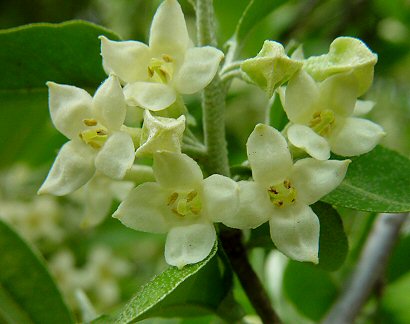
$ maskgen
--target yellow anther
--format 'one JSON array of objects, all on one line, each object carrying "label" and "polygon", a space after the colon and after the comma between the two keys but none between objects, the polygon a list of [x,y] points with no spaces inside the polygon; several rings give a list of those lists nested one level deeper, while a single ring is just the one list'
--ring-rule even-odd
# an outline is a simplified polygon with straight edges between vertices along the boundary
[{"label": "yellow anther", "polygon": [[82,131],[79,135],[80,139],[85,143],[89,145],[93,148],[96,149],[100,149],[104,144],[108,137],[107,129],[99,128],[97,129],[88,129],[84,131]]},{"label": "yellow anther", "polygon": [[269,187],[267,191],[270,199],[271,203],[277,207],[282,207],[287,206],[294,203],[296,199],[296,189],[292,186],[290,181],[288,180],[284,180],[283,182]]},{"label": "yellow anther", "polygon": [[173,62],[173,58],[171,56],[167,54],[163,54],[162,57],[163,61],[168,63]]},{"label": "yellow anther", "polygon": [[335,116],[333,111],[331,110],[326,109],[322,111],[314,113],[310,122],[309,123],[309,127],[313,129],[317,134],[324,136],[329,135],[332,129],[333,125],[335,121]]},{"label": "yellow anther", "polygon": [[84,119],[83,122],[86,126],[95,126],[97,125],[97,121],[94,119]]},{"label": "yellow anther", "polygon": [[157,82],[163,83],[167,83],[171,80],[173,76],[174,68],[173,58],[167,54],[163,54],[160,58],[152,58],[149,64],[148,69],[148,75],[151,80]]},{"label": "yellow anther", "polygon": [[173,212],[179,216],[195,216],[199,214],[202,208],[202,204],[199,196],[197,192],[194,190],[189,192],[175,192],[171,194],[168,198],[167,204],[170,208],[172,212]]}]

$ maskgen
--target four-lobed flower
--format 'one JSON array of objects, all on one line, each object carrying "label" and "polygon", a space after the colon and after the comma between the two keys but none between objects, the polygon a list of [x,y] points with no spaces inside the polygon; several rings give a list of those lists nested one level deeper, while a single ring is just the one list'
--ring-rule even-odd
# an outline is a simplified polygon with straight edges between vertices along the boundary
[{"label": "four-lobed flower", "polygon": [[358,85],[352,71],[335,74],[318,83],[305,71],[301,70],[292,77],[287,86],[283,104],[286,113],[291,123],[285,131],[290,143],[296,147],[304,150],[315,159],[325,160],[330,157],[330,151],[342,156],[353,156],[367,153],[377,145],[385,133],[381,127],[367,119],[356,117],[365,105],[369,111],[372,106],[356,98]]},{"label": "four-lobed flower", "polygon": [[110,76],[97,90],[93,98],[83,89],[68,85],[64,85],[48,82],[49,92],[49,108],[52,121],[57,130],[71,140],[62,146],[46,179],[39,190],[39,193],[50,193],[56,195],[66,195],[81,187],[92,178],[96,170],[114,179],[122,179],[128,169],[132,167],[135,156],[134,144],[130,135],[120,130],[126,116],[126,106],[121,87],[118,80],[115,76]]},{"label": "four-lobed flower", "polygon": [[[328,54],[306,59],[289,58],[281,44],[267,40],[258,55],[243,62],[241,68],[248,78],[265,90],[270,98],[278,87],[290,79],[285,94],[281,93],[284,109],[291,123],[283,131],[292,145],[305,151],[313,157],[299,160],[294,163],[285,138],[274,128],[261,124],[256,126],[247,143],[247,154],[252,169],[253,181],[236,182],[229,178],[216,174],[204,179],[200,168],[194,160],[181,152],[181,139],[186,126],[180,105],[186,113],[181,94],[197,93],[209,84],[217,72],[223,53],[214,47],[193,47],[181,8],[176,0],[164,0],[156,12],[151,27],[149,45],[134,41],[116,42],[100,36],[104,70],[110,75],[93,97],[81,88],[49,82],[49,102],[51,118],[56,128],[70,140],[61,149],[39,193],[68,194],[87,183],[89,206],[95,215],[84,220],[90,224],[98,223],[109,208],[113,195],[97,189],[113,181],[108,178],[121,180],[134,163],[134,156],[153,156],[153,169],[156,182],[145,182],[132,190],[113,215],[127,226],[137,230],[158,233],[167,233],[165,256],[167,262],[179,268],[205,259],[215,244],[216,234],[214,223],[220,222],[235,229],[251,229],[269,220],[271,237],[278,249],[291,258],[300,261],[318,262],[319,220],[309,206],[337,187],[343,179],[350,161],[327,160],[331,151],[339,155],[350,156],[368,152],[377,144],[384,133],[380,126],[357,116],[369,112],[374,103],[356,99],[370,87],[377,58],[360,40],[348,37],[338,38],[332,43]],[[134,129],[124,126],[128,105],[145,108],[143,127]],[[181,116],[177,118],[154,116],[150,111],[159,111],[166,108],[164,116]]]},{"label": "four-lobed flower", "polygon": [[344,178],[350,160],[339,161],[335,160],[322,161],[311,158],[302,159],[293,163],[286,140],[278,130],[263,124],[258,124],[247,140],[247,153],[252,172],[253,181],[240,181],[240,205],[238,213],[229,219],[225,219],[224,223],[231,227],[241,229],[248,229],[257,227],[269,220],[271,238],[278,249],[292,259],[302,261],[318,262],[319,234],[320,227],[318,218],[309,205],[314,203],[337,187]]},{"label": "four-lobed flower", "polygon": [[124,92],[126,99],[129,104],[156,111],[164,109],[175,102],[179,94],[193,94],[205,88],[213,79],[224,56],[220,50],[210,46],[194,47],[189,37],[184,16],[179,3],[175,0],[165,0],[159,7],[153,19],[150,32],[149,45],[136,41],[112,41],[101,35],[101,52],[103,59],[103,67],[107,73],[114,73],[125,83]]},{"label": "four-lobed flower", "polygon": [[207,257],[216,241],[216,233],[213,223],[228,220],[236,214],[239,204],[239,191],[237,183],[229,178],[216,174],[204,179],[199,165],[192,159],[184,154],[165,151],[154,153],[153,168],[156,182],[146,182],[132,190],[126,199],[122,202],[113,216],[118,219],[125,225],[136,230],[155,233],[168,233],[165,248],[165,257],[168,264],[181,268],[187,264],[199,262]]}]

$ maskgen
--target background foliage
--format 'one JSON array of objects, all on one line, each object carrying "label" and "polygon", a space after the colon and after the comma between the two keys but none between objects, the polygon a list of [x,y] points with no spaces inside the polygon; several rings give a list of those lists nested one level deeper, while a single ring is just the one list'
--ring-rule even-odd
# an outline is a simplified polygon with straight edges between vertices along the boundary
[{"label": "background foliage", "polygon": [[[75,317],[93,312],[80,309],[72,292],[64,287],[75,284],[83,289],[100,314],[113,312],[122,319],[125,315],[120,310],[136,292],[156,274],[160,275],[165,266],[162,255],[163,237],[134,232],[109,219],[95,229],[79,229],[82,212],[81,195],[58,199],[50,198],[45,209],[33,216],[37,199],[35,194],[64,139],[52,126],[48,113],[46,80],[81,86],[92,93],[104,79],[97,36],[103,34],[112,39],[120,38],[146,41],[151,19],[160,1],[130,0],[90,0],[84,1],[19,0],[0,2],[0,28],[6,29],[0,33],[0,69],[0,218],[8,219],[15,212],[14,228],[42,253],[34,252],[1,222],[1,231],[10,235],[15,252],[0,241],[9,253],[0,255],[0,264],[14,264],[16,275],[23,278],[28,267],[32,274],[25,281],[37,275],[52,294],[57,293],[42,260],[46,260]],[[364,189],[356,179],[362,168],[369,165],[369,156],[359,157],[347,176],[352,187],[342,187],[325,198],[326,202],[340,205],[336,210],[325,212],[337,216],[327,218],[329,228],[336,229],[329,235],[321,231],[321,240],[334,243],[340,253],[335,255],[321,247],[322,262],[318,266],[284,261],[276,262],[274,267],[264,262],[273,245],[266,246],[266,233],[251,232],[249,243],[252,263],[266,283],[283,275],[282,290],[279,284],[269,290],[282,317],[290,323],[316,321],[322,317],[341,288],[342,283],[356,261],[375,214],[388,206],[393,211],[408,210],[408,191],[395,192],[395,187],[406,188],[406,174],[410,174],[405,162],[410,155],[410,78],[410,4],[407,0],[377,1],[363,0],[309,0],[271,1],[255,0],[248,19],[236,25],[250,0],[214,0],[221,49],[232,36],[244,41],[239,57],[246,58],[256,55],[265,39],[277,40],[291,47],[303,42],[306,55],[325,53],[332,39],[341,35],[359,37],[379,56],[374,84],[367,97],[378,102],[370,118],[383,126],[388,134],[381,144],[400,153],[396,154],[379,147],[375,150],[396,168],[383,169],[383,165],[370,164],[369,175],[384,173],[387,181],[364,188],[374,195],[353,205],[342,205],[343,196],[353,188]],[[384,284],[383,294],[377,295],[369,302],[359,323],[368,323],[377,318],[393,323],[409,323],[410,319],[408,288],[410,284],[409,230],[407,226],[390,262]],[[231,163],[241,163],[245,158],[245,142],[255,123],[264,120],[265,96],[259,89],[239,83],[234,83],[228,98],[227,128]],[[211,267],[215,286],[227,285],[220,295],[195,295],[195,280],[184,282],[183,292],[194,292],[189,301],[207,306],[213,315],[201,318],[206,323],[224,317],[234,309],[232,295],[226,293],[230,287],[232,278],[226,279],[226,267],[221,256],[212,255],[198,267]],[[0,279],[0,298],[19,305],[21,287],[9,284],[19,279],[10,279],[3,270]],[[97,296],[105,294],[92,285],[84,283],[87,272],[111,277],[106,289],[111,300],[100,300]],[[37,220],[49,212],[52,204],[55,227],[34,236],[30,233],[39,228]],[[54,316],[62,316],[70,322],[70,314],[62,300],[55,297],[56,307],[50,307],[50,322]],[[253,310],[235,279],[233,294],[248,314]],[[192,35],[195,39],[194,10],[188,1],[181,1]],[[73,19],[81,19],[104,27],[83,22],[15,28],[20,25],[40,22],[57,23]],[[277,109],[272,109],[271,123],[278,127],[286,124],[286,117]],[[192,95],[187,103],[191,112],[200,120],[199,98]],[[111,264],[104,265],[104,254],[124,260],[116,273]],[[23,216],[34,220],[31,228],[24,232],[15,219]],[[151,316],[165,315],[160,299],[152,301]],[[165,293],[175,297],[168,299],[169,306],[182,301],[174,286]],[[32,322],[46,323],[46,319],[36,317],[41,311],[33,307]],[[396,192],[396,202],[383,202],[383,195]],[[61,264],[70,265],[73,276],[60,271]],[[58,238],[49,239],[49,231],[62,231]],[[319,217],[328,205],[315,205]],[[101,265],[98,269],[91,269],[90,263]],[[97,254],[95,247],[101,248],[106,252]],[[15,322],[22,316],[17,308]],[[5,316],[0,306],[0,323]],[[209,279],[198,276],[197,283]],[[132,314],[127,320],[132,320],[140,315]],[[349,207],[360,209],[364,212],[351,211]],[[31,265],[19,264],[22,258]],[[220,305],[206,302],[222,301]]]}]

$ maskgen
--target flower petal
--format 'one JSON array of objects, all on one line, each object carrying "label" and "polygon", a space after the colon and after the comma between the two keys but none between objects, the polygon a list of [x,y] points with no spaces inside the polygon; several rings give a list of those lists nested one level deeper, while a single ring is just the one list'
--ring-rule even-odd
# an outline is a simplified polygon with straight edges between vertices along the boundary
[{"label": "flower petal", "polygon": [[195,47],[187,50],[184,61],[182,65],[174,77],[173,82],[177,92],[184,94],[193,94],[205,88],[213,79],[218,69],[220,61],[223,59],[224,55],[221,51],[213,47],[208,46],[204,47]]},{"label": "flower petal", "polygon": [[101,223],[108,214],[110,210],[113,200],[113,196],[111,192],[107,188],[110,184],[110,179],[104,176],[100,175],[94,175],[94,177],[88,182],[84,188],[85,202],[84,201],[85,209],[85,214],[81,223],[81,226],[85,228],[93,227]]},{"label": "flower petal", "polygon": [[330,109],[340,115],[345,117],[350,116],[353,112],[356,102],[356,98],[357,90],[358,86],[355,78],[352,73],[341,73],[329,77],[322,82],[319,86],[320,92],[320,106],[326,109]]},{"label": "flower petal", "polygon": [[379,142],[385,134],[381,126],[373,122],[366,119],[352,117],[346,119],[343,125],[341,126],[339,131],[332,133],[329,139],[331,150],[333,153],[343,156],[354,156],[366,153],[372,150]]},{"label": "flower petal", "polygon": [[154,111],[162,110],[162,109],[166,108],[176,101],[176,94],[174,89],[166,84],[145,82],[136,82],[126,85],[123,89],[126,101],[129,105],[140,106],[140,107]]},{"label": "flower petal", "polygon": [[135,230],[154,233],[164,233],[168,231],[172,220],[172,216],[167,204],[169,192],[156,183],[146,182],[135,188],[131,191],[123,202],[119,206],[113,215],[113,217],[118,219],[125,225]]},{"label": "flower petal", "polygon": [[257,56],[246,60],[241,64],[241,68],[253,82],[266,91],[269,98],[271,97],[276,89],[291,78],[293,74],[299,70],[303,64],[302,61],[299,61],[289,58],[286,54],[284,47],[278,42],[266,40]]},{"label": "flower petal", "polygon": [[165,0],[158,8],[152,22],[150,33],[149,46],[156,55],[168,54],[178,61],[179,58],[182,57],[187,48],[190,41],[183,12],[177,0]]},{"label": "flower petal", "polygon": [[301,70],[294,75],[290,80],[286,89],[284,109],[288,117],[292,122],[302,124],[307,124],[310,120],[313,114],[317,111],[317,107],[319,98],[319,89],[316,83],[311,76],[306,73],[305,71]]},{"label": "flower petal", "polygon": [[112,73],[119,77],[124,82],[129,83],[148,79],[148,72],[147,68],[151,57],[151,53],[149,47],[141,42],[133,41],[111,41],[104,36],[100,36],[101,42],[101,53],[103,60],[103,67],[107,74],[111,74]]},{"label": "flower petal", "polygon": [[349,71],[352,71],[358,82],[358,91],[356,95],[360,96],[366,92],[370,86],[373,80],[374,66],[377,61],[377,55],[371,52],[371,51],[360,39],[349,37],[339,37],[334,40],[330,46],[328,54],[317,56],[313,56],[304,61],[304,69],[308,71],[316,80],[321,81],[332,75]]},{"label": "flower petal", "polygon": [[357,100],[356,103],[355,108],[354,106],[353,116],[361,116],[365,115],[370,112],[373,108],[375,104],[375,102],[374,101],[366,100]]},{"label": "flower petal", "polygon": [[250,135],[247,142],[247,154],[252,170],[253,179],[266,188],[271,185],[282,181],[290,172],[292,165],[292,160],[285,138],[275,129],[269,126],[262,124],[258,124]]},{"label": "flower petal", "polygon": [[207,223],[205,224],[194,224],[186,226],[174,227],[170,230],[167,236],[165,248],[165,259],[168,264],[181,268],[188,264],[191,264],[199,262],[205,259],[211,251],[215,243],[216,237],[216,233],[212,224]]},{"label": "flower petal", "polygon": [[98,121],[111,130],[119,130],[124,122],[126,114],[126,106],[124,97],[122,89],[118,80],[115,76],[110,76],[97,90],[93,98],[93,110],[96,117]]},{"label": "flower petal", "polygon": [[203,202],[204,214],[207,215],[209,220],[213,222],[223,222],[232,218],[236,215],[239,207],[239,187],[237,183],[231,179],[222,175],[214,174],[204,180],[203,185]]},{"label": "flower petal", "polygon": [[84,90],[80,88],[68,85],[63,85],[52,82],[46,82],[49,89],[49,106],[51,118],[55,127],[65,136],[70,139],[78,138],[79,133],[86,127],[82,120],[92,118],[93,114],[91,109],[92,105],[92,97]]},{"label": "flower petal", "polygon": [[159,151],[166,151],[180,153],[181,151],[181,145],[184,129],[185,131],[185,116],[181,115],[178,119],[162,117],[155,117],[147,110],[145,110],[144,117],[144,124],[142,129],[141,142],[141,146],[137,149],[136,154],[137,157],[153,153]]},{"label": "flower petal", "polygon": [[239,229],[247,229],[256,228],[270,219],[272,215],[273,206],[268,197],[267,191],[261,186],[253,181],[238,181],[239,189],[239,201],[240,203],[238,212],[236,214],[224,215],[222,222],[227,226]]},{"label": "flower petal", "polygon": [[347,171],[348,166],[351,161],[349,160],[340,161],[336,160],[321,161],[311,158],[308,158],[297,161],[294,166],[291,181],[296,189],[297,191],[296,200],[304,203],[310,205],[319,200],[320,198],[334,190],[343,180]]},{"label": "flower petal", "polygon": [[59,196],[68,194],[78,189],[90,180],[95,172],[94,161],[95,154],[93,149],[79,141],[70,141],[62,146],[50,171],[45,181],[40,188],[38,192],[40,194],[48,193]]},{"label": "flower petal", "polygon": [[278,249],[290,258],[299,261],[307,261],[315,263],[318,263],[320,225],[317,217],[310,207],[303,204],[296,204],[282,209],[278,208],[277,207],[274,215],[269,222],[271,238]]},{"label": "flower petal", "polygon": [[316,133],[310,128],[304,125],[293,124],[289,127],[287,131],[287,135],[289,140],[291,144],[298,148],[302,149],[308,153],[308,154],[316,159],[321,160],[325,160],[329,159],[330,155],[330,148],[327,140]]},{"label": "flower petal", "polygon": [[95,160],[95,165],[98,170],[109,177],[115,179],[122,179],[128,169],[130,169],[133,164],[135,156],[134,145],[131,136],[124,132],[116,132],[110,135],[104,145],[98,153]]},{"label": "flower petal", "polygon": [[202,186],[203,177],[202,172],[198,164],[191,158],[185,154],[176,153],[163,151],[155,153],[154,156],[153,169],[156,180],[162,186],[166,188],[178,190],[191,190]]}]

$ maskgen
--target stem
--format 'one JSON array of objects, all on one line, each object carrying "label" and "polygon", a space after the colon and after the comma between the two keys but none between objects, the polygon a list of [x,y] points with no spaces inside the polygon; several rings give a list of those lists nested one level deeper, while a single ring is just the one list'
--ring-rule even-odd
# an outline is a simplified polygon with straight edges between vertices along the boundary
[{"label": "stem", "polygon": [[[202,100],[204,136],[208,159],[206,165],[207,171],[211,174],[216,173],[227,176],[230,176],[227,146],[225,135],[225,89],[222,82],[217,74],[211,83],[204,89]],[[246,250],[242,242],[242,232],[239,230],[225,229],[221,231],[221,239],[223,247],[231,263],[233,269],[236,273],[243,287],[256,311],[264,323],[274,324],[279,322],[278,318],[272,308],[269,298],[257,276],[253,270],[247,257]],[[196,0],[196,12],[198,41],[200,46],[208,45],[215,46],[217,45],[215,33],[213,4],[213,0]]]},{"label": "stem", "polygon": [[234,230],[225,228],[220,231],[220,238],[224,249],[230,261],[232,267],[235,271],[240,281],[242,286],[246,293],[255,310],[260,317],[263,323],[276,324],[281,323],[277,315],[274,311],[268,296],[264,288],[256,274],[252,268],[247,257],[247,253],[242,241],[242,232],[239,230]]},{"label": "stem", "polygon": [[[204,132],[204,139],[208,157],[206,167],[207,171],[211,174],[216,173],[228,176],[230,175],[227,146],[225,135],[225,95],[220,78],[217,74],[212,82],[204,89],[202,96],[203,122]],[[216,40],[214,23],[213,0],[197,0],[196,5],[197,31],[198,41],[200,46],[209,45],[216,46]]]},{"label": "stem", "polygon": [[321,324],[335,324],[354,323],[355,319],[366,302],[380,277],[384,272],[387,265],[388,258],[399,235],[400,228],[408,214],[379,214],[365,245],[355,269],[345,287],[342,293]]},{"label": "stem", "polygon": [[240,69],[235,69],[237,70],[232,70],[224,73],[220,75],[221,81],[221,82],[225,82],[232,79],[236,77],[242,79],[242,73]]}]

